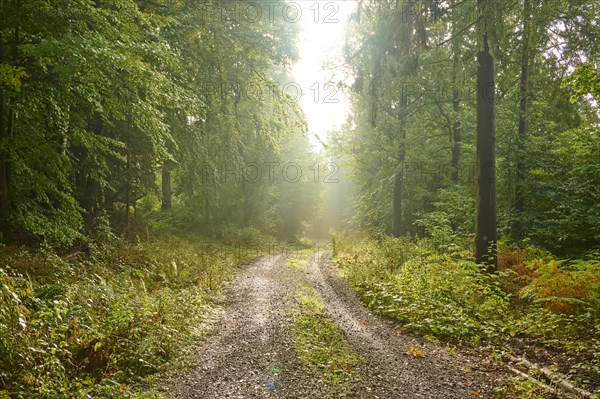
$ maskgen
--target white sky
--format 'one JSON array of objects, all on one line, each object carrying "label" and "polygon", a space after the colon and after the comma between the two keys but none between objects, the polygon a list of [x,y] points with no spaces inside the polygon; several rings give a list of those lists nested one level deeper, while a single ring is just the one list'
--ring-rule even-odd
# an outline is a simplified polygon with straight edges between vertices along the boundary
[{"label": "white sky", "polygon": [[344,92],[328,82],[338,82],[343,79],[342,68],[327,69],[327,66],[336,66],[343,63],[342,50],[345,42],[348,17],[356,7],[355,0],[298,0],[294,2],[302,8],[302,15],[297,23],[300,24],[300,34],[298,42],[298,47],[300,59],[293,67],[292,72],[295,82],[302,90],[300,102],[307,119],[311,142],[321,148],[313,134],[316,134],[325,141],[328,131],[339,128],[346,118],[349,108],[349,103]]}]

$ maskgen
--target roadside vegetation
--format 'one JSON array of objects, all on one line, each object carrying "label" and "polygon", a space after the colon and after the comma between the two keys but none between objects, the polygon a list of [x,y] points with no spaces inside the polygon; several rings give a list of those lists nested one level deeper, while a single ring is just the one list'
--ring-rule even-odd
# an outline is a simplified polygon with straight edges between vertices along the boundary
[{"label": "roadside vegetation", "polygon": [[238,265],[260,254],[260,250],[246,251],[240,241],[226,244],[189,235],[181,234],[147,239],[139,244],[113,238],[110,243],[98,247],[90,254],[70,251],[63,254],[44,246],[34,248],[7,246],[0,247],[0,387],[0,398],[159,398],[164,377],[184,364],[198,340],[209,328],[223,288]]},{"label": "roadside vegetation", "polygon": [[286,261],[286,265],[296,270],[302,271],[306,269],[311,256],[313,256],[313,249],[309,248],[305,248],[307,249],[303,249],[295,251],[288,257]]},{"label": "roadside vegetation", "polygon": [[567,375],[579,384],[592,390],[600,388],[600,326],[597,322],[600,318],[600,262],[596,259],[562,260],[537,247],[515,248],[500,244],[498,256],[500,271],[496,274],[484,273],[481,267],[473,262],[472,252],[466,242],[459,246],[457,238],[447,242],[431,239],[420,239],[384,237],[380,239],[362,237],[341,232],[333,236],[333,259],[345,278],[356,290],[361,299],[376,313],[397,320],[405,331],[422,334],[429,340],[491,351],[499,360],[502,352],[511,352],[518,356],[523,354]]}]

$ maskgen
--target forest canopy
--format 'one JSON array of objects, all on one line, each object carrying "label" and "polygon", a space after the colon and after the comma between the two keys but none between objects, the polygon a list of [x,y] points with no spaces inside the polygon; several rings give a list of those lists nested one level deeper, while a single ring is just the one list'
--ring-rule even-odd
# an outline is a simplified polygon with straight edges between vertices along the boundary
[{"label": "forest canopy", "polygon": [[[313,200],[316,186],[295,180],[289,162],[307,169],[317,158],[309,150],[304,118],[296,99],[285,89],[291,64],[296,60],[295,37],[296,25],[289,22],[283,12],[249,14],[254,8],[242,2],[201,1],[197,2],[107,1],[15,1],[2,2],[0,41],[0,221],[3,242],[44,242],[66,246],[108,233],[131,234],[140,222],[142,210],[173,209],[171,223],[205,233],[252,226],[290,239],[300,234],[318,202]],[[262,168],[257,179],[256,164]]]},{"label": "forest canopy", "polygon": [[346,126],[330,140],[335,153],[344,158],[358,192],[353,214],[355,224],[376,234],[432,236],[442,234],[452,236],[476,233],[476,241],[505,239],[509,242],[542,246],[562,256],[579,256],[597,251],[600,245],[600,153],[598,89],[598,47],[600,6],[596,1],[579,0],[570,2],[526,0],[515,2],[482,0],[453,2],[439,1],[396,2],[392,1],[361,1],[353,18],[345,49],[349,73],[354,82],[351,86],[352,114]]}]

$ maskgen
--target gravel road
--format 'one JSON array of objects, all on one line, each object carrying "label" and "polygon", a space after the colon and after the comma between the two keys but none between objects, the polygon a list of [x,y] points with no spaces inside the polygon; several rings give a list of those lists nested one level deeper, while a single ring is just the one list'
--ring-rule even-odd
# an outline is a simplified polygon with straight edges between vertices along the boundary
[{"label": "gravel road", "polygon": [[[227,296],[213,334],[199,350],[193,368],[175,384],[170,395],[175,399],[270,398],[325,398],[328,391],[323,382],[304,369],[295,355],[293,339],[289,326],[291,322],[288,312],[294,302],[297,282],[307,282],[312,285],[327,308],[332,319],[339,325],[352,348],[366,360],[359,368],[362,379],[355,387],[352,397],[359,398],[403,399],[428,398],[492,398],[491,387],[497,375],[481,366],[481,359],[460,354],[451,355],[446,350],[420,341],[415,337],[399,333],[399,327],[370,313],[341,279],[325,254],[314,253],[305,271],[287,267],[284,255],[267,256],[243,268],[229,287]],[[418,346],[426,356],[418,357],[406,355],[411,346]]]}]

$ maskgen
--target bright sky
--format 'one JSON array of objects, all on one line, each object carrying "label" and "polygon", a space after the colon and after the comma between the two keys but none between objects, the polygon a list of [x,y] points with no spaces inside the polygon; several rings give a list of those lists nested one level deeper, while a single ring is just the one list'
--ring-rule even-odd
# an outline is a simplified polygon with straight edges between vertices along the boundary
[{"label": "bright sky", "polygon": [[343,79],[342,68],[330,68],[343,63],[342,49],[345,42],[348,17],[356,7],[356,2],[352,0],[300,0],[295,2],[303,11],[299,21],[300,27],[300,34],[298,45],[300,59],[294,66],[292,72],[296,83],[302,90],[300,103],[307,118],[311,142],[320,148],[318,141],[314,136],[315,133],[324,141],[328,131],[338,128],[345,120],[350,107],[345,93],[338,89],[337,82]]}]

